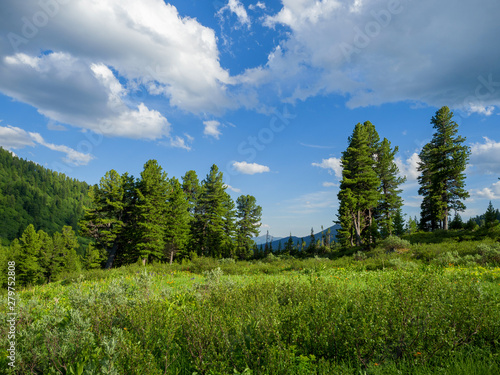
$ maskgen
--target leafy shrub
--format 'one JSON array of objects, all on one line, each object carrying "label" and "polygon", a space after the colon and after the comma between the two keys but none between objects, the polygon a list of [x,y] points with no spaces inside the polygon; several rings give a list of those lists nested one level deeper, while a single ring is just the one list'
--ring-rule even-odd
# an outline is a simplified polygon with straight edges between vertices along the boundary
[{"label": "leafy shrub", "polygon": [[392,252],[400,250],[400,251],[405,249],[408,250],[411,246],[410,242],[396,236],[389,236],[380,243],[380,246],[389,252]]}]

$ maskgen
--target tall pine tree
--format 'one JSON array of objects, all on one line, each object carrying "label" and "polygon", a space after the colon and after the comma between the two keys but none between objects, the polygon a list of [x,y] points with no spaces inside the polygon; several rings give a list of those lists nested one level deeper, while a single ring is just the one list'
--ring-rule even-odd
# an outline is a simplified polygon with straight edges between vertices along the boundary
[{"label": "tall pine tree", "polygon": [[399,187],[407,179],[402,177],[398,177],[399,170],[394,160],[395,155],[398,151],[398,146],[392,149],[390,142],[385,137],[378,147],[376,168],[378,176],[380,180],[380,199],[377,210],[378,222],[382,237],[392,235],[394,231],[394,219],[403,204],[403,201],[400,195],[402,191]]},{"label": "tall pine tree", "polygon": [[167,175],[159,165],[156,160],[149,160],[144,166],[138,186],[137,193],[138,197],[137,206],[137,223],[138,235],[136,247],[142,260],[143,265],[154,259],[162,259],[165,246],[165,232],[167,208],[167,202],[171,189],[167,179]]},{"label": "tall pine tree", "polygon": [[[237,256],[241,259],[248,259],[251,255],[251,250],[254,242],[251,238],[259,235],[259,228],[261,224],[260,222],[262,213],[262,208],[256,204],[256,197],[249,195],[242,195],[236,200],[237,208],[237,215],[238,219],[237,226]],[[292,249],[288,248],[288,252]]]},{"label": "tall pine tree", "polygon": [[343,168],[340,189],[338,196],[340,203],[338,218],[339,225],[345,225],[338,233],[342,242],[360,245],[372,242],[373,235],[372,231],[374,216],[380,197],[379,189],[380,181],[376,171],[376,156],[378,145],[378,135],[373,125],[368,121],[363,124],[358,123],[355,127],[353,133],[348,140],[348,149],[343,152],[341,162]]},{"label": "tall pine tree", "polygon": [[435,132],[431,141],[424,146],[420,154],[420,161],[418,169],[421,173],[419,180],[420,185],[419,194],[423,196],[421,222],[421,227],[433,229],[437,227],[448,230],[448,218],[451,210],[464,211],[466,207],[462,201],[469,197],[469,193],[465,189],[465,169],[469,159],[470,153],[469,147],[463,144],[466,138],[458,135],[458,124],[452,120],[454,114],[445,106],[438,110],[431,120]]},{"label": "tall pine tree", "polygon": [[165,234],[166,252],[171,264],[175,254],[179,253],[183,256],[187,255],[185,253],[190,235],[190,226],[189,203],[180,183],[175,177],[170,180],[171,189],[171,193],[168,199],[166,218]]}]

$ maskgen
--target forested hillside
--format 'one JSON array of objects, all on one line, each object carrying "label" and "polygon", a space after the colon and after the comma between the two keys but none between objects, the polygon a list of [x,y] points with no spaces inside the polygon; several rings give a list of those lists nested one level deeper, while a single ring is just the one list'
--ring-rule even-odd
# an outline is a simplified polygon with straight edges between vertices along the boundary
[{"label": "forested hillside", "polygon": [[62,229],[66,225],[71,226],[76,232],[78,220],[83,216],[83,206],[89,202],[88,193],[89,187],[87,183],[70,178],[65,175],[45,168],[33,162],[21,159],[8,151],[0,148],[0,238],[2,243],[6,244],[15,238],[20,237],[29,224],[33,224],[36,230],[43,230],[51,234]]}]

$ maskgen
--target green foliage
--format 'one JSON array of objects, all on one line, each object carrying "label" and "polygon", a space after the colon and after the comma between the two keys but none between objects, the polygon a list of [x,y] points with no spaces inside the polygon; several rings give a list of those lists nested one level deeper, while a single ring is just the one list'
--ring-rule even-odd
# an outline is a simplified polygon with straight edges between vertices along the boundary
[{"label": "green foliage", "polygon": [[136,206],[137,212],[137,238],[136,247],[142,260],[143,264],[153,260],[162,258],[165,245],[165,229],[167,209],[167,204],[171,191],[168,185],[167,175],[159,165],[156,160],[150,160],[145,163],[137,189],[138,199]]},{"label": "green foliage", "polygon": [[[344,268],[327,259],[286,260],[275,259],[267,263],[204,260],[205,277],[178,270],[181,265],[128,266],[117,269],[86,272],[72,284],[54,283],[20,292],[16,350],[16,374],[138,374],[145,375],[178,374],[390,374],[473,373],[478,369],[495,372],[499,368],[500,296],[498,289],[500,274],[494,269],[416,267],[410,270],[390,269],[369,272],[349,267]],[[6,303],[0,306],[0,342],[4,347],[7,341]],[[1,356],[0,367],[7,368],[6,357]],[[354,265],[370,261],[369,256]],[[97,274],[103,275],[103,279],[93,278]]]},{"label": "green foliage", "polygon": [[380,243],[380,246],[387,251],[389,251],[408,250],[411,246],[410,242],[408,241],[395,236],[389,236]]},{"label": "green foliage", "polygon": [[484,220],[486,228],[487,227],[492,227],[496,225],[498,225],[499,221],[497,219],[497,213],[493,206],[491,201],[490,201],[487,209],[484,215]]},{"label": "green foliage", "polygon": [[256,198],[250,195],[242,195],[236,200],[237,208],[237,213],[236,215],[238,219],[237,224],[237,254],[240,259],[248,259],[253,255],[252,250],[253,242],[252,237],[258,236],[260,231],[259,231],[262,209],[256,202]]},{"label": "green foliage", "polygon": [[87,184],[67,177],[63,174],[49,170],[33,162],[21,159],[10,152],[0,147],[0,239],[4,240],[3,244],[7,245],[15,238],[20,237],[27,226],[32,223],[36,231],[40,229],[51,234],[61,230],[63,226],[68,225],[77,230],[77,222],[83,215],[83,206],[88,203],[87,193],[89,188]]},{"label": "green foliage", "polygon": [[183,190],[181,185],[176,178],[170,179],[171,191],[166,209],[166,219],[165,234],[166,254],[172,264],[175,253],[180,253],[181,257],[187,257],[187,247],[190,237],[190,227],[189,202],[187,197]]},{"label": "green foliage", "polygon": [[420,185],[419,194],[423,196],[421,208],[421,230],[448,229],[448,217],[451,210],[460,211],[466,210],[463,200],[469,197],[469,193],[465,189],[465,170],[470,154],[470,148],[463,144],[466,139],[458,135],[458,124],[452,120],[454,114],[445,106],[437,111],[431,122],[436,131],[431,141],[424,146],[420,154],[420,160],[418,169],[421,173],[418,179]]},{"label": "green foliage", "polygon": [[[391,148],[391,144],[385,137],[381,143],[379,136],[373,124],[367,121],[363,124],[358,123],[348,141],[348,149],[342,153],[342,178],[338,197],[340,202],[337,222],[341,227],[337,232],[336,238],[343,246],[366,245],[372,244],[380,237],[384,238],[394,232],[394,219],[398,214],[402,205],[400,185],[406,180],[398,176],[399,171],[394,159],[399,147]],[[401,229],[401,217],[399,217],[398,229]]]}]

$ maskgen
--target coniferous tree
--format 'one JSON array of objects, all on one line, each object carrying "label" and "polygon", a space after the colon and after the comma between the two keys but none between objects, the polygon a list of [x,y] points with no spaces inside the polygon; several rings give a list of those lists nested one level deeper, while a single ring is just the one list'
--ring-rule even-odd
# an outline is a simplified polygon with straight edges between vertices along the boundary
[{"label": "coniferous tree", "polygon": [[82,235],[92,238],[95,242],[96,248],[104,250],[107,254],[106,268],[112,268],[118,250],[124,225],[123,220],[125,209],[123,181],[121,176],[114,170],[110,170],[100,181],[99,185],[92,186],[89,191],[89,196],[91,200],[91,207],[86,210],[84,217],[80,222],[80,230]]},{"label": "coniferous tree", "polygon": [[19,240],[15,239],[11,244],[12,250],[16,264],[16,280],[18,280],[21,285],[24,285],[32,283],[36,283],[42,271],[39,264],[40,251],[42,246],[42,242],[34,227],[31,223],[25,230]]},{"label": "coniferous tree", "polygon": [[170,180],[171,192],[168,201],[166,213],[165,238],[167,255],[172,265],[174,255],[179,252],[185,256],[186,247],[189,241],[190,233],[189,203],[180,183],[175,177]]},{"label": "coniferous tree", "polygon": [[391,144],[385,137],[379,146],[377,153],[377,162],[376,166],[379,179],[381,183],[380,188],[380,199],[377,210],[378,224],[383,238],[393,234],[394,230],[394,217],[401,208],[403,201],[400,195],[402,191],[399,187],[407,178],[398,177],[399,170],[394,160],[395,155],[398,151],[398,146],[391,150]]},{"label": "coniferous tree", "polygon": [[484,215],[484,222],[486,227],[491,227],[498,223],[496,210],[494,208],[491,201],[489,201],[489,204],[486,211]]},{"label": "coniferous tree", "polygon": [[458,212],[455,212],[455,214],[452,221],[451,221],[449,226],[451,230],[452,229],[456,230],[463,229],[464,225],[464,224],[461,217]]},{"label": "coniferous tree", "polygon": [[235,204],[230,195],[226,192],[224,192],[223,208],[224,208],[223,222],[224,234],[222,245],[222,257],[227,258],[234,258],[236,250],[236,235],[237,231],[236,220],[236,208]]},{"label": "coniferous tree", "polygon": [[469,193],[465,189],[465,169],[469,159],[470,151],[469,146],[463,145],[465,138],[458,135],[458,124],[452,120],[454,114],[445,106],[436,112],[435,116],[431,118],[431,123],[436,131],[431,141],[424,146],[420,154],[419,170],[422,175],[418,178],[420,185],[419,194],[423,196],[421,220],[421,228],[433,230],[437,228],[448,229],[448,217],[451,210],[464,211],[465,207],[463,200],[469,197]]},{"label": "coniferous tree", "polygon": [[338,223],[343,226],[338,235],[343,243],[350,242],[359,245],[372,242],[373,236],[372,231],[375,211],[380,199],[379,187],[380,181],[376,171],[376,155],[378,147],[378,136],[373,125],[368,121],[363,124],[358,123],[348,141],[348,149],[343,152],[341,161],[342,167],[342,178],[338,197],[340,202]]},{"label": "coniferous tree", "polygon": [[238,197],[236,203],[237,207],[237,211],[236,215],[238,219],[237,224],[237,256],[241,259],[245,259],[249,258],[251,247],[253,242],[252,237],[255,237],[259,235],[259,228],[261,224],[260,222],[262,213],[262,208],[256,204],[256,197],[249,195],[243,195]]},{"label": "coniferous tree", "polygon": [[209,256],[220,258],[222,254],[222,247],[225,241],[224,215],[228,212],[224,204],[226,199],[225,192],[226,186],[223,182],[223,176],[216,165],[212,165],[210,172],[202,183],[201,190],[195,211],[195,222],[193,228],[193,243],[198,255]]},{"label": "coniferous tree", "polygon": [[395,213],[394,217],[393,218],[393,231],[394,235],[399,236],[399,237],[405,234],[405,223],[401,208],[399,208]]},{"label": "coniferous tree", "polygon": [[199,180],[195,171],[190,169],[182,178],[182,188],[187,198],[189,207],[189,211],[192,216],[194,216],[195,208],[197,204],[198,199],[200,195],[200,185]]},{"label": "coniferous tree", "polygon": [[293,239],[291,233],[288,239],[285,243],[284,249],[284,253],[285,255],[289,255],[293,254],[294,250],[294,246]]},{"label": "coniferous tree", "polygon": [[137,193],[138,198],[137,205],[137,222],[138,236],[136,245],[143,265],[154,259],[162,259],[163,252],[165,247],[165,231],[167,207],[167,202],[170,192],[170,187],[167,179],[167,175],[159,165],[156,160],[149,160],[144,166],[138,186]]}]

